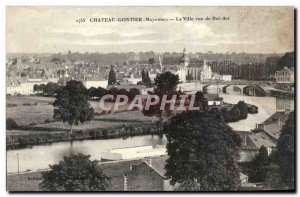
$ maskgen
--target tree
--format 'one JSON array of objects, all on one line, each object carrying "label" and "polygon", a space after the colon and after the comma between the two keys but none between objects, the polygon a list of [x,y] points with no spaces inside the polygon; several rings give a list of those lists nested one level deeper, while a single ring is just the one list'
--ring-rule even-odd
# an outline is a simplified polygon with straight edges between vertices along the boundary
[{"label": "tree", "polygon": [[111,67],[108,78],[108,85],[114,85],[116,82],[116,76],[115,72],[113,68],[113,66],[111,66]]},{"label": "tree", "polygon": [[155,62],[155,58],[149,58],[149,64],[153,64],[151,65],[155,64],[156,60]]},{"label": "tree", "polygon": [[34,93],[35,92],[39,91],[40,87],[38,84],[34,84],[33,91],[34,89]]},{"label": "tree", "polygon": [[276,66],[276,69],[279,70],[283,69],[285,67],[290,67],[288,68],[294,67],[294,61],[295,63],[294,56],[294,52],[288,52],[284,54],[285,55],[281,57]]},{"label": "tree", "polygon": [[150,79],[148,71],[146,71],[142,70],[141,75],[142,73],[142,81],[146,87],[151,87],[152,86],[151,79]]},{"label": "tree", "polygon": [[71,132],[70,132],[72,135],[72,128],[73,124],[77,125],[80,123],[78,122],[83,123],[92,119],[94,115],[94,109],[93,109],[88,101],[88,96],[86,88],[83,85],[80,81],[79,81],[72,80],[68,81],[66,85],[62,90],[58,91],[57,95],[55,97],[56,99],[53,104],[54,108],[54,116],[53,114],[54,119],[58,120],[62,120],[64,122],[68,122],[71,127]]},{"label": "tree", "polygon": [[59,164],[49,165],[51,170],[42,172],[42,181],[38,186],[44,191],[103,191],[107,190],[110,186],[110,180],[98,166],[97,167],[98,161],[96,160],[92,161],[89,159],[91,155],[84,155],[80,153],[77,155],[65,156],[63,160],[58,163]]},{"label": "tree", "polygon": [[93,87],[90,87],[88,90],[88,94],[89,98],[91,98],[96,97],[97,93],[97,88]]},{"label": "tree", "polygon": [[243,119],[246,119],[248,115],[248,108],[247,104],[243,101],[239,101],[237,105],[236,106],[240,111],[240,115],[241,117],[239,118]]},{"label": "tree", "polygon": [[268,167],[270,163],[270,161],[266,147],[262,146],[261,146],[259,150],[259,154],[251,161],[250,161],[248,165],[249,167],[249,180],[252,182],[263,182],[267,179],[266,178],[268,171]]},{"label": "tree", "polygon": [[101,100],[102,96],[104,96],[107,92],[107,90],[105,88],[99,87],[98,86],[96,96],[100,98]]},{"label": "tree", "polygon": [[280,167],[280,171],[282,180],[286,185],[289,189],[294,189],[295,177],[295,131],[294,112],[291,112],[282,129],[280,136],[278,140],[278,162]]},{"label": "tree", "polygon": [[183,112],[171,118],[164,128],[168,140],[167,149],[169,157],[165,166],[166,172],[166,177],[171,180],[171,184],[179,183],[181,190],[189,190],[192,188],[182,188],[186,185],[191,185],[193,190],[195,189],[203,191],[212,191],[235,190],[240,186],[238,167],[237,169],[236,160],[241,141],[238,135],[233,132],[232,128],[226,124],[219,113],[211,112],[190,111],[188,112]]},{"label": "tree", "polygon": [[56,63],[61,63],[61,60],[59,58],[55,57],[54,57],[49,61]]},{"label": "tree", "polygon": [[282,183],[280,175],[280,170],[279,166],[273,163],[271,163],[268,167],[268,171],[266,175],[266,180],[265,180],[267,188],[272,190],[276,190],[283,189],[283,187],[284,183]]},{"label": "tree", "polygon": [[47,96],[55,96],[55,95],[60,88],[61,90],[61,87],[56,83],[50,82],[46,84],[43,88],[43,94]]},{"label": "tree", "polygon": [[136,88],[131,88],[129,91],[129,100],[132,100],[136,97],[134,96],[140,95],[140,90],[139,90]]},{"label": "tree", "polygon": [[155,79],[154,81],[155,88],[155,92],[164,93],[172,92],[176,91],[177,87],[177,86],[179,83],[179,79],[178,75],[175,75],[168,71],[158,75]]},{"label": "tree", "polygon": [[[196,99],[195,97],[196,102],[200,102],[201,104],[201,106],[203,110],[207,110],[208,108],[208,104],[207,100],[204,96],[203,92],[202,91],[198,91],[195,93]],[[198,105],[197,105],[195,106],[200,106]]]},{"label": "tree", "polygon": [[18,124],[14,121],[15,120],[11,118],[7,118],[6,121],[6,129],[9,130],[13,130],[18,128]]}]

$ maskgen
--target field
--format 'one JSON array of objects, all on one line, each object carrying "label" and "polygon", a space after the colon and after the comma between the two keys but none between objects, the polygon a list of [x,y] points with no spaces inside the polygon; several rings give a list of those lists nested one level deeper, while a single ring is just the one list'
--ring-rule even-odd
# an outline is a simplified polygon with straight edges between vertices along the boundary
[{"label": "field", "polygon": [[[100,129],[104,129],[122,126],[123,125],[128,125],[142,123],[148,123],[152,122],[152,117],[148,117],[143,115],[142,112],[138,111],[130,111],[128,112],[120,112],[112,114],[101,115],[95,116],[93,120],[85,123],[84,124],[74,125],[73,128],[75,130],[83,130]],[[70,129],[70,127],[68,123],[58,122],[51,122],[53,123],[48,123],[38,124],[31,127],[53,128],[57,128],[57,130],[62,129]],[[154,120],[156,121],[157,119],[155,116]]]},{"label": "field", "polygon": [[[31,96],[30,97],[14,96],[7,96],[7,105],[11,105],[6,107],[7,113],[7,118],[12,118],[16,121],[19,126],[26,126],[30,125],[33,127],[51,128],[62,129],[70,129],[70,127],[67,123],[57,122],[45,123],[45,120],[53,120],[53,108],[52,104],[55,98]],[[143,115],[141,111],[137,111],[119,112],[120,111],[110,114],[96,115],[92,121],[77,125],[72,126],[74,130],[82,130],[110,128],[117,127],[124,125],[142,123],[155,121],[158,119],[155,117],[148,117]],[[96,113],[100,113],[98,106],[98,102],[94,101],[91,101],[91,106],[95,109]]]},{"label": "field", "polygon": [[37,124],[42,123],[47,119],[51,120],[53,116],[53,108],[52,103],[54,100],[54,98],[42,97],[31,97],[11,96],[7,96],[6,99],[7,103],[6,112],[6,117],[8,118],[12,118],[16,121],[18,125],[22,126],[26,125]]}]

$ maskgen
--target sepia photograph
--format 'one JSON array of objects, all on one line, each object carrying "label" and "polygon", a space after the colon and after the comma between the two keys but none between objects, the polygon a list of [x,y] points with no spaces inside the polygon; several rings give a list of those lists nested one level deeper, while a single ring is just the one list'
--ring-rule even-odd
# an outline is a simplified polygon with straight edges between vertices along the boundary
[{"label": "sepia photograph", "polygon": [[6,191],[11,192],[188,192],[296,192],[296,153],[295,123],[296,89],[295,34],[296,8],[291,6],[92,6],[6,6],[6,44],[5,63],[6,111]]}]

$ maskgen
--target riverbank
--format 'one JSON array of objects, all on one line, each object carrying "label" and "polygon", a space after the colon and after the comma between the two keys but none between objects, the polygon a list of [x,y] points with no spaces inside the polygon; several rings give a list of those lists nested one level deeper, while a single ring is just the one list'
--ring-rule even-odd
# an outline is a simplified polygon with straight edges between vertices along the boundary
[{"label": "riverbank", "polygon": [[39,130],[29,131],[23,131],[19,130],[11,131],[7,131],[6,140],[6,144],[7,150],[19,149],[41,144],[50,144],[56,142],[72,141],[104,139],[108,139],[121,138],[125,139],[129,137],[135,136],[150,135],[162,135],[162,128],[160,124],[156,122],[157,123],[143,123],[131,125],[124,125],[120,127],[116,127],[112,128],[104,129],[97,128],[88,130],[75,130],[72,135],[65,131],[43,131]]}]

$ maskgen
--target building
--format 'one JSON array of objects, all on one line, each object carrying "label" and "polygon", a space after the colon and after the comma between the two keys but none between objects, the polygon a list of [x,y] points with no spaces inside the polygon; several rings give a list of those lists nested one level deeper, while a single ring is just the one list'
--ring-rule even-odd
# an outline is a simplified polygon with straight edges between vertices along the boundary
[{"label": "building", "polygon": [[269,156],[275,147],[276,149],[276,144],[268,135],[263,132],[259,132],[255,133],[250,131],[235,131],[240,137],[242,141],[241,146],[239,151],[239,155],[238,162],[244,162],[253,160],[258,153],[259,153],[259,149],[263,146],[266,147]]},{"label": "building", "polygon": [[206,60],[202,61],[204,62],[201,61],[193,63],[189,63],[188,65],[188,69],[187,74],[194,80],[200,80],[202,81],[211,80],[213,75],[212,76],[212,71],[211,66],[209,66],[206,62]]},{"label": "building", "polygon": [[289,68],[285,67],[281,70],[276,72],[275,75],[276,83],[279,84],[294,84],[294,68]]},{"label": "building", "polygon": [[232,81],[232,75],[221,75],[217,73],[213,73],[212,80],[227,81]]},{"label": "building", "polygon": [[30,95],[35,93],[34,90],[34,86],[35,84],[39,85],[43,84],[47,84],[47,81],[46,81],[42,79],[36,79],[18,78],[7,78],[7,83],[6,94],[13,95]]},{"label": "building", "polygon": [[123,78],[123,80],[127,81],[131,84],[136,84],[141,81],[142,81],[142,78],[140,74],[131,74],[129,78]]},{"label": "building", "polygon": [[255,133],[251,135],[249,135],[250,138],[256,147],[259,149],[263,146],[264,146],[267,150],[269,156],[274,148],[275,149],[277,145],[273,141],[270,137],[269,137],[263,132],[257,132],[259,133]]},{"label": "building", "polygon": [[252,141],[250,137],[249,136],[253,134],[253,132],[247,131],[235,131],[240,137],[242,142],[241,145],[239,152],[239,155],[238,162],[241,162],[250,161],[255,158],[255,157],[258,153],[258,149],[259,150]]},{"label": "building", "polygon": [[90,78],[86,78],[83,82],[83,85],[88,89],[92,87],[96,88],[100,87],[102,88],[106,88],[108,84],[108,80],[106,80],[102,78],[96,78],[88,77]]},{"label": "building", "polygon": [[111,161],[126,160],[130,160],[143,158],[148,157],[153,157],[162,156],[167,154],[166,148],[162,146],[163,147],[158,147],[154,148],[150,145],[148,146],[141,146],[133,147],[121,148],[113,149],[107,152],[102,152],[101,155],[101,160],[106,161]]},{"label": "building", "polygon": [[165,167],[167,156],[161,156],[163,157],[159,157],[146,159],[140,163],[135,165],[131,165],[130,167],[130,171],[124,175],[124,190],[127,191],[172,191],[175,187],[171,185],[169,180],[165,177],[165,173],[166,173]]}]

